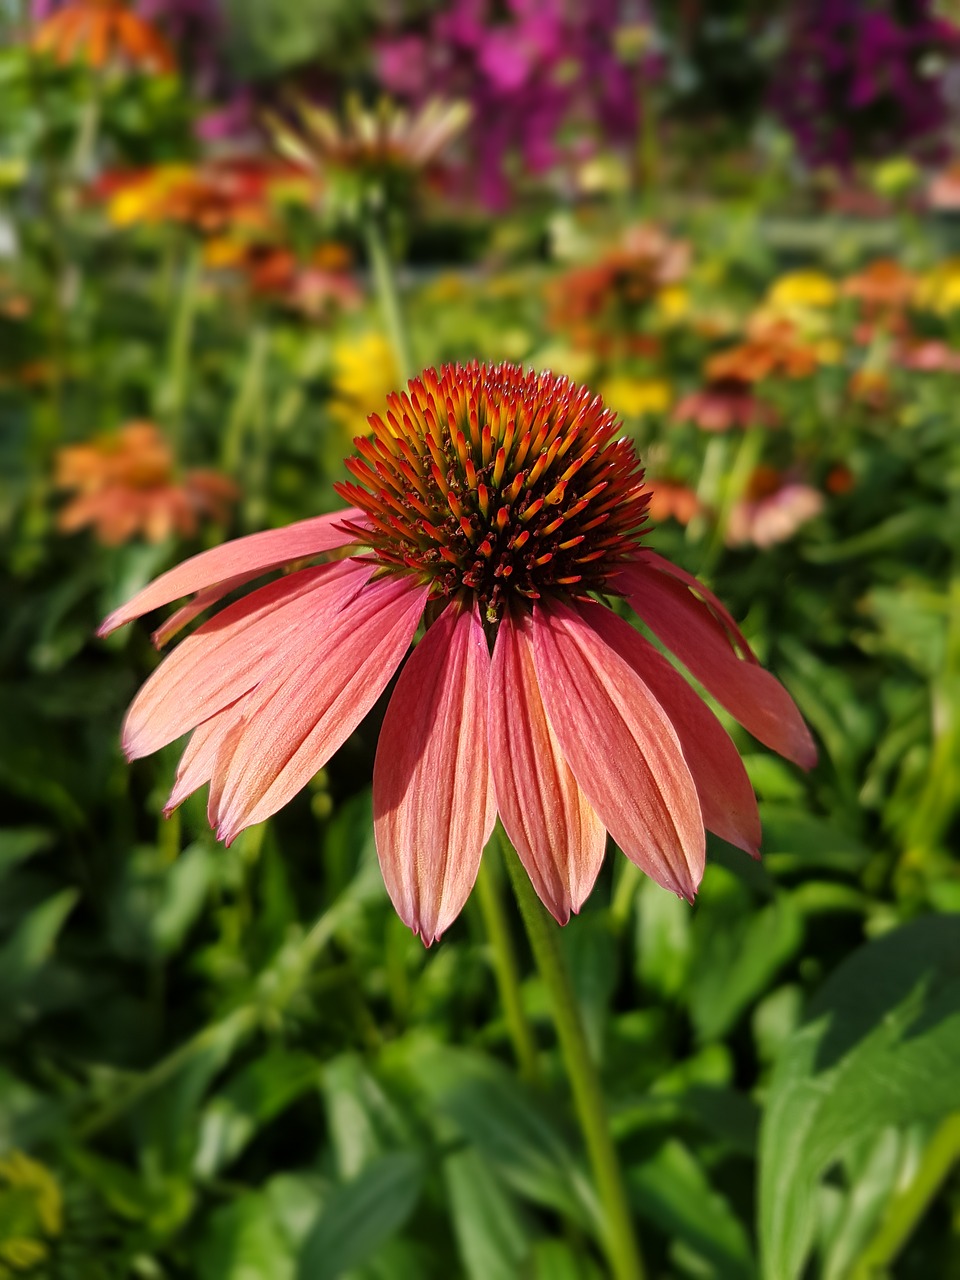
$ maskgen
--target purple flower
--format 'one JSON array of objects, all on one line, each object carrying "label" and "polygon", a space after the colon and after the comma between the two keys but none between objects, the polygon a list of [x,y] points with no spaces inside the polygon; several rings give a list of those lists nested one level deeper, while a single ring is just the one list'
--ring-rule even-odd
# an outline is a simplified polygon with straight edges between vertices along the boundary
[{"label": "purple flower", "polygon": [[791,34],[776,79],[772,103],[794,137],[807,163],[848,170],[858,159],[881,158],[904,150],[932,156],[937,153],[948,114],[937,67],[957,52],[960,30],[932,15],[932,0],[801,0],[795,6],[790,28]]}]

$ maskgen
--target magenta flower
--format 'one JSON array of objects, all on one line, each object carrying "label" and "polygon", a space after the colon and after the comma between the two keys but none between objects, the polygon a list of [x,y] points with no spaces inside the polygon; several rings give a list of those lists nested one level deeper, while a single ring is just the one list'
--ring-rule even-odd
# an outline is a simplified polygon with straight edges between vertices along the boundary
[{"label": "magenta flower", "polygon": [[[275,813],[309,781],[360,723],[400,667],[380,735],[373,776],[375,836],[386,885],[401,918],[429,944],[455,920],[470,891],[498,813],[541,899],[561,923],[582,905],[599,871],[608,831],[625,854],[661,885],[691,900],[704,870],[705,827],[756,856],[761,834],[755,798],[734,744],[711,710],[653,645],[603,601],[625,599],[690,672],[758,739],[806,768],[816,760],[813,742],[789,694],[756,661],[728,612],[702,584],[641,545],[649,499],[640,462],[614,415],[586,389],[550,374],[474,364],[426,371],[389,402],[346,464],[354,481],[336,486],[351,507],[206,551],[160,577],[104,621],[102,634],[185,595],[193,597],[156,634],[160,643],[229,593],[270,571],[336,550],[341,557],[284,575],[222,609],[180,644],[146,682],[127,714],[122,741],[131,760],[157,750],[192,730],[167,808],[209,782],[209,818],[224,841]],[[421,623],[427,628],[411,654],[408,650]]]}]

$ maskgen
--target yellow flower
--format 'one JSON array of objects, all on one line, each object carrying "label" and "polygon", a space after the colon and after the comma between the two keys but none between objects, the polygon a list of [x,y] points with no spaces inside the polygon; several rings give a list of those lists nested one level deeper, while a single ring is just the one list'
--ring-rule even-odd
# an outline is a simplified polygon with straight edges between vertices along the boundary
[{"label": "yellow flower", "polygon": [[947,314],[960,307],[960,258],[953,258],[945,261],[920,277],[916,291],[915,301],[919,307],[941,314]]},{"label": "yellow flower", "polygon": [[0,1161],[0,1278],[31,1269],[44,1261],[49,1253],[48,1239],[59,1235],[63,1228],[63,1206],[61,1188],[52,1173],[43,1165],[15,1149]]},{"label": "yellow flower", "polygon": [[344,338],[335,344],[333,350],[333,397],[330,403],[330,414],[341,423],[350,436],[368,433],[367,417],[382,405],[388,394],[398,386],[401,380],[392,346],[382,334],[375,332]]},{"label": "yellow flower", "polygon": [[536,369],[547,370],[566,377],[577,383],[587,383],[592,380],[596,366],[596,358],[593,352],[586,349],[572,347],[560,342],[554,342],[539,348],[530,355],[528,363]]},{"label": "yellow flower", "polygon": [[613,375],[604,380],[597,389],[607,406],[625,417],[637,417],[647,414],[657,414],[665,412],[669,407],[672,400],[672,391],[670,385],[662,379],[650,379],[621,375]]},{"label": "yellow flower", "polygon": [[767,295],[767,304],[773,308],[787,310],[795,308],[824,308],[832,306],[836,302],[838,291],[835,282],[825,274],[814,271],[796,271],[784,275],[774,282]]},{"label": "yellow flower", "polygon": [[669,285],[658,292],[655,299],[655,304],[658,317],[664,324],[669,325],[675,324],[684,319],[689,312],[690,300],[688,291],[680,285]]}]

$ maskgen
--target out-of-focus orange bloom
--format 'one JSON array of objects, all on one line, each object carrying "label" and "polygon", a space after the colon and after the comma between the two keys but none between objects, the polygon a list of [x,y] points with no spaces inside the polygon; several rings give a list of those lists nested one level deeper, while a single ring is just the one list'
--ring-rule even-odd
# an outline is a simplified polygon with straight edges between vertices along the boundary
[{"label": "out-of-focus orange bloom", "polygon": [[733,378],[711,380],[705,387],[682,398],[673,410],[672,419],[678,422],[692,422],[702,430],[712,432],[725,432],[736,426],[744,429],[753,425],[774,426],[778,418],[775,409],[753,394],[749,382]]},{"label": "out-of-focus orange bloom", "polygon": [[349,251],[340,244],[319,245],[305,263],[289,249],[280,245],[239,238],[221,237],[207,243],[204,262],[212,268],[237,272],[244,278],[252,292],[316,320],[359,306],[363,299],[363,292],[349,269],[351,262]]},{"label": "out-of-focus orange bloom", "polygon": [[842,285],[842,292],[847,296],[857,299],[871,309],[896,309],[904,307],[910,302],[917,288],[917,276],[905,269],[893,259],[876,259],[861,271],[845,279]]},{"label": "out-of-focus orange bloom", "polygon": [[685,526],[705,509],[694,490],[685,484],[665,478],[648,479],[650,490],[650,499],[648,507],[648,515],[655,524],[671,518]]},{"label": "out-of-focus orange bloom", "polygon": [[673,285],[685,275],[689,261],[689,247],[686,243],[672,239],[656,226],[639,226],[627,230],[620,244],[597,262],[570,270],[550,283],[547,290],[548,322],[554,329],[567,333],[579,345],[589,345],[629,329],[642,308],[654,302],[665,287]]},{"label": "out-of-focus orange bloom", "polygon": [[140,535],[156,543],[175,533],[184,538],[194,535],[203,516],[223,524],[238,493],[232,481],[216,472],[197,469],[178,476],[171,449],[156,426],[149,422],[131,422],[114,434],[103,436],[87,444],[62,448],[57,455],[55,481],[57,487],[76,493],[59,512],[57,524],[62,532],[71,532],[91,525],[98,539],[106,545],[119,545]]},{"label": "out-of-focus orange bloom", "polygon": [[248,231],[267,231],[274,226],[275,214],[272,202],[275,198],[293,196],[306,200],[315,189],[314,179],[284,163],[257,159],[234,158],[209,162],[201,166],[166,164],[142,170],[108,173],[93,187],[93,197],[106,200],[108,217],[117,227],[143,223],[177,222],[195,227],[204,234],[218,234],[230,228],[241,227]]},{"label": "out-of-focus orange bloom", "polygon": [[776,375],[798,378],[809,376],[818,366],[818,356],[814,347],[798,338],[792,325],[785,321],[757,327],[742,344],[711,357],[706,365],[707,376],[712,381],[734,380],[746,383],[761,381]]},{"label": "out-of-focus orange bloom", "polygon": [[889,375],[884,369],[866,366],[855,371],[851,376],[848,383],[848,392],[852,399],[868,408],[879,411],[889,408],[894,398]]},{"label": "out-of-focus orange bloom", "polygon": [[176,71],[176,61],[172,50],[162,34],[151,24],[128,7],[124,0],[73,0],[41,22],[34,34],[32,44],[36,51],[50,55],[59,62],[84,61],[96,69],[118,64],[154,73],[168,74]]},{"label": "out-of-focus orange bloom", "polygon": [[743,498],[733,505],[726,533],[726,541],[733,546],[749,544],[763,548],[790,539],[802,525],[820,513],[823,507],[823,495],[818,491],[769,466],[761,465],[754,470]]},{"label": "out-of-focus orange bloom", "polygon": [[852,491],[856,484],[855,476],[849,467],[844,464],[838,464],[831,468],[825,479],[825,486],[828,492],[839,497]]}]

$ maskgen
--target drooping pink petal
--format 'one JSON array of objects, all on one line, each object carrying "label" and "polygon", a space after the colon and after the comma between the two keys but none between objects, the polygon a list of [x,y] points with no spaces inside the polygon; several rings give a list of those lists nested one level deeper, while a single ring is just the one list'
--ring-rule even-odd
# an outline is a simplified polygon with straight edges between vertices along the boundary
[{"label": "drooping pink petal", "polygon": [[482,852],[495,824],[496,808],[488,758],[487,709],[490,661],[485,634],[475,605],[470,612],[453,603],[429,629],[402,670],[385,717],[378,744],[373,777],[374,829],[384,880],[398,914],[429,946],[459,914],[476,878]]},{"label": "drooping pink petal", "polygon": [[734,648],[745,659],[753,663],[758,661],[744,635],[728,610],[714,593],[696,577],[681,567],[645,547],[640,556],[640,562],[648,565],[659,572],[685,584],[700,596],[706,609],[714,615],[728,633]]},{"label": "drooping pink petal", "polygon": [[602,863],[606,840],[606,830],[584,795],[566,761],[546,714],[536,675],[533,652],[532,623],[529,616],[505,612],[498,630],[490,676],[489,725],[490,759],[499,813],[504,827],[542,901],[562,925],[580,908],[593,886]]},{"label": "drooping pink petal", "polygon": [[139,758],[168,744],[243,696],[287,661],[290,645],[296,646],[304,634],[323,634],[328,616],[336,614],[347,599],[366,584],[375,566],[348,560],[296,572],[265,586],[227,607],[179,644],[146,681],[128,711],[123,727],[123,746],[128,759]]},{"label": "drooping pink petal", "polygon": [[673,725],[697,789],[705,827],[755,857],[759,856],[761,828],[756,798],[740,756],[731,738],[712,711],[684,678],[657,649],[627,622],[603,606],[584,602],[578,606],[593,629],[634,668]]},{"label": "drooping pink petal", "polygon": [[129,601],[109,615],[98,630],[98,635],[104,636],[121,626],[158,607],[232,579],[251,579],[254,573],[264,573],[288,563],[348,545],[356,540],[354,535],[341,529],[343,520],[364,521],[363,513],[353,507],[341,511],[301,521],[279,529],[268,530],[230,541],[192,557],[153,580]]},{"label": "drooping pink petal", "polygon": [[164,813],[167,817],[190,795],[211,780],[219,750],[232,727],[240,721],[242,714],[242,700],[224,709],[196,728],[192,734],[178,765],[174,785],[164,807]]},{"label": "drooping pink petal", "polygon": [[537,678],[548,717],[569,766],[593,808],[624,853],[658,883],[691,901],[701,878],[705,859],[704,829],[696,788],[671,724],[634,669],[594,631],[578,607],[555,602],[537,605],[534,614],[534,654]]},{"label": "drooping pink petal", "polygon": [[806,769],[816,764],[817,753],[813,740],[792,698],[775,677],[754,662],[740,659],[732,648],[723,622],[679,580],[639,562],[623,570],[617,578],[632,607],[704,687],[758,740]]},{"label": "drooping pink petal", "polygon": [[210,818],[217,823],[219,837],[229,844],[241,830],[271,816],[298,792],[328,760],[367,714],[388,683],[407,650],[423,611],[427,590],[407,578],[390,576],[368,584],[351,603],[336,613],[322,616],[322,626],[315,631],[307,627],[286,649],[286,661],[244,700],[241,732],[225,740],[214,767],[217,801]]}]

